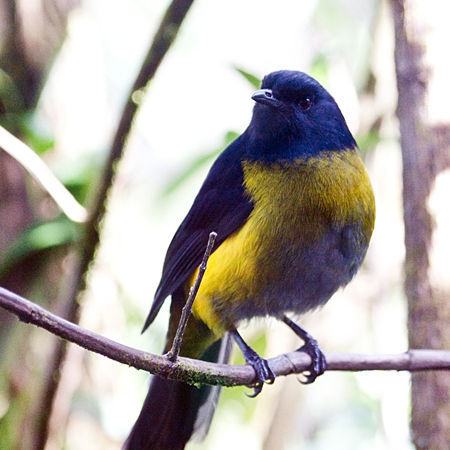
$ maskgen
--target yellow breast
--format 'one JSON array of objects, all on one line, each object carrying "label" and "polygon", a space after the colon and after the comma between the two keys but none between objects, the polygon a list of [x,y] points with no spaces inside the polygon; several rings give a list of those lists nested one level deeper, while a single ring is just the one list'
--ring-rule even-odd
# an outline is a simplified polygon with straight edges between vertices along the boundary
[{"label": "yellow breast", "polygon": [[[328,152],[313,158],[269,165],[247,161],[243,161],[244,181],[246,192],[254,203],[254,208],[247,221],[238,231],[224,241],[211,256],[207,270],[193,307],[193,312],[219,335],[234,325],[235,320],[248,318],[253,315],[263,315],[283,306],[276,304],[277,298],[283,297],[285,285],[286,294],[292,296],[297,294],[292,278],[297,278],[300,284],[304,275],[307,279],[320,276],[320,265],[327,264],[327,253],[334,251],[334,238],[325,237],[330,229],[340,229],[346,225],[358,224],[362,231],[361,252],[365,253],[373,228],[375,208],[374,198],[369,178],[356,149],[343,152]],[[339,271],[341,262],[337,262],[330,256],[333,271]],[[306,267],[305,259],[318,259],[310,262],[311,269]],[[310,308],[306,304],[297,310]],[[319,285],[316,292],[322,292]],[[293,310],[292,304],[287,309]]]}]

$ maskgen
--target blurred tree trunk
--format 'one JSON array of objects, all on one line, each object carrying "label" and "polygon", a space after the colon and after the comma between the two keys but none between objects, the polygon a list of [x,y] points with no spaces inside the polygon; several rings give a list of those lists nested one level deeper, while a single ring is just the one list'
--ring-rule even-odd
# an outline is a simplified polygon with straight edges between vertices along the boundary
[{"label": "blurred tree trunk", "polygon": [[54,57],[63,42],[66,32],[68,14],[74,7],[79,5],[80,0],[33,0],[29,1],[11,0],[0,0],[0,67],[2,74],[0,81],[0,115],[22,112],[24,110],[34,110],[42,88],[44,79],[48,72]]},{"label": "blurred tree trunk", "polygon": [[[61,45],[65,36],[68,14],[78,4],[80,0],[0,0],[0,124],[18,137],[22,134],[26,122],[35,109],[47,74],[57,51]],[[43,220],[39,213],[41,203],[46,197],[38,185],[31,182],[25,170],[0,148],[0,261],[2,265],[0,285],[42,303],[42,297],[56,303],[62,275],[62,261],[68,250],[44,251],[23,255],[12,262],[8,258],[8,250],[21,240],[29,228]],[[49,411],[35,411],[29,406],[38,403],[36,399],[41,391],[43,374],[47,367],[38,362],[46,358],[42,351],[48,351],[52,341],[46,338],[41,343],[41,351],[37,351],[29,344],[35,337],[33,330],[18,322],[9,314],[0,311],[0,399],[7,408],[0,419],[0,446],[1,450],[14,449],[37,449],[35,425],[43,414],[49,415]]]},{"label": "blurred tree trunk", "polygon": [[[442,186],[448,183],[450,156],[450,118],[448,112],[448,80],[447,55],[450,38],[447,24],[442,18],[447,16],[448,5],[444,2],[430,2],[426,0],[391,0],[395,27],[395,56],[398,90],[398,116],[400,125],[403,160],[403,191],[405,234],[405,290],[408,301],[408,323],[410,348],[450,349],[450,290],[448,278],[450,264],[448,258],[450,248],[442,249],[449,243],[441,240],[448,232],[441,234],[439,230],[442,213],[449,214],[449,191],[440,196]],[[450,372],[417,373],[412,375],[412,439],[417,449],[448,450],[450,441]],[[445,85],[440,84],[440,79],[447,79]]]}]

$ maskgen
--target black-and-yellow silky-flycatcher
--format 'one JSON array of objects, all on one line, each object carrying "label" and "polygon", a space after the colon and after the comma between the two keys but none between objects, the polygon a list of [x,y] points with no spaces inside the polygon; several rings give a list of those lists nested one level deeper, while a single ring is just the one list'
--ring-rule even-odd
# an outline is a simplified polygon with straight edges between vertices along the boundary
[{"label": "black-and-yellow silky-flycatcher", "polygon": [[[167,297],[172,296],[170,323],[165,351],[170,349],[183,307],[201,261],[210,232],[217,231],[217,239],[193,307],[181,348],[181,356],[225,362],[227,356],[222,344],[225,336],[232,335],[249,363],[255,368],[255,395],[261,390],[263,383],[274,378],[268,364],[246,344],[236,330],[241,322],[257,317],[271,316],[286,322],[306,343],[302,348],[312,355],[313,363],[307,376],[310,383],[326,369],[325,360],[315,341],[285,314],[299,315],[322,305],[341,287],[349,283],[360,267],[367,250],[374,226],[375,204],[370,180],[358,152],[357,146],[334,99],[317,81],[304,73],[295,71],[278,71],[265,76],[261,88],[251,98],[256,102],[250,126],[215,161],[190,210],[175,235],[167,251],[161,279],[144,330],[150,325]],[[205,407],[210,387],[200,388],[154,376],[141,412],[124,447],[128,450],[182,450],[196,429],[207,426],[214,409]]]}]

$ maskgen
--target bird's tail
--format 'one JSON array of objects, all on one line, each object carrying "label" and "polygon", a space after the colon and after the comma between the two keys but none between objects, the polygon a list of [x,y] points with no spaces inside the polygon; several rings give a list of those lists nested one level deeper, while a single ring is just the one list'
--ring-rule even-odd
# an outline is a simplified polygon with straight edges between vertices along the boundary
[{"label": "bird's tail", "polygon": [[[203,386],[199,388],[179,381],[164,379],[154,375],[151,382],[150,388],[139,416],[127,440],[124,445],[123,450],[182,450],[193,434],[201,439],[205,436],[209,428],[220,393],[220,387]],[[208,348],[201,359],[208,361],[224,363],[228,361],[231,346],[228,332],[222,340],[217,341]]]}]

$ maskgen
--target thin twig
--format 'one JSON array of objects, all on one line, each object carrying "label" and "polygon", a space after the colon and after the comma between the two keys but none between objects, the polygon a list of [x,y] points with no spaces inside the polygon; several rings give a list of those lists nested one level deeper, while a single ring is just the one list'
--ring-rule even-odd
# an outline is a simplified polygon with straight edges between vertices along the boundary
[{"label": "thin twig", "polygon": [[[39,306],[3,288],[0,288],[0,306],[18,316],[21,321],[33,324],[45,329],[58,336],[91,351],[102,355],[118,362],[167,378],[176,379],[192,384],[205,384],[227,386],[250,385],[255,377],[253,368],[248,365],[232,365],[218,364],[178,357],[176,362],[171,362],[164,356],[147,353],[115,342],[58,317]],[[325,353],[328,364],[328,371],[356,371],[379,370],[414,371],[439,370],[450,370],[450,351],[434,350],[411,350],[400,354],[378,354],[372,355],[333,353]],[[311,360],[307,354],[300,352],[291,352],[268,360],[271,368],[276,376],[282,376],[301,373],[309,367]]]},{"label": "thin twig", "polygon": [[211,232],[208,241],[204,255],[201,263],[193,286],[191,287],[187,301],[182,310],[182,312],[175,337],[173,341],[172,347],[169,352],[165,355],[172,362],[176,361],[179,354],[184,333],[188,320],[192,312],[192,307],[200,286],[207,267],[207,262],[210,256],[217,236],[217,232]]}]

